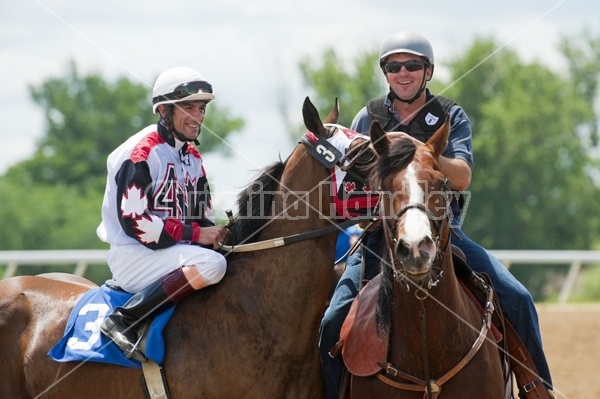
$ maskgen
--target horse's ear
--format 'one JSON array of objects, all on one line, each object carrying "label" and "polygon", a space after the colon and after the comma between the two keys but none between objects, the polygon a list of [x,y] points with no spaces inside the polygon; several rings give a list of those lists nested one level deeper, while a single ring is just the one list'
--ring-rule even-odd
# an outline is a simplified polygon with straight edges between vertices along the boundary
[{"label": "horse's ear", "polygon": [[339,104],[338,97],[335,97],[334,104],[332,109],[327,117],[324,122],[326,123],[337,124],[339,119]]},{"label": "horse's ear", "polygon": [[435,158],[439,158],[446,148],[448,144],[448,140],[450,128],[450,119],[449,115],[446,115],[446,120],[444,124],[430,137],[426,144],[432,146]]},{"label": "horse's ear", "polygon": [[386,132],[382,129],[377,120],[374,120],[371,125],[369,134],[371,138],[372,145],[378,155],[382,155],[384,151],[389,147],[390,141],[386,136]]},{"label": "horse's ear", "polygon": [[323,125],[319,115],[318,111],[307,96],[304,101],[302,110],[303,114],[304,123],[308,130],[314,134],[319,137],[326,137],[327,131]]}]

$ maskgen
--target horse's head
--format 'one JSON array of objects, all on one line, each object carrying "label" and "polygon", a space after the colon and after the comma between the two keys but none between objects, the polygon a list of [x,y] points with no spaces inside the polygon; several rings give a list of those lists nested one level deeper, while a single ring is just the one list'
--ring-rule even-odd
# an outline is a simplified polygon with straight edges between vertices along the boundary
[{"label": "horse's head", "polygon": [[[331,225],[328,220],[348,217],[345,211],[347,207],[342,194],[343,190],[328,190],[333,179],[343,174],[350,174],[349,170],[339,171],[345,166],[360,164],[365,156],[363,151],[349,152],[353,148],[367,148],[368,138],[336,124],[339,117],[339,107],[337,97],[328,116],[322,120],[317,109],[307,96],[304,102],[302,111],[307,132],[299,141],[299,145],[285,161],[273,163],[264,169],[262,174],[238,195],[238,214],[230,225],[231,233],[227,244],[249,243],[258,240],[261,232],[267,224],[272,226],[275,219],[282,221],[294,220],[293,229],[303,231],[301,224],[317,220],[324,224]],[[336,195],[331,196],[332,192],[340,192],[340,198]]]},{"label": "horse's head", "polygon": [[371,170],[371,184],[380,190],[380,212],[395,276],[400,280],[405,276],[418,283],[435,278],[432,271],[440,246],[445,246],[449,237],[449,231],[447,220],[449,209],[447,194],[450,188],[448,181],[441,170],[439,158],[446,147],[449,133],[448,121],[424,144],[408,138],[390,139],[380,127],[378,123],[374,121],[370,133],[373,146],[378,156]]},{"label": "horse's head", "polygon": [[316,109],[307,96],[303,109],[304,121],[307,128],[307,132],[301,141],[309,151],[310,155],[321,163],[328,175],[321,186],[326,189],[320,193],[324,201],[323,209],[330,209],[328,215],[338,219],[345,219],[360,216],[372,216],[372,210],[377,202],[378,196],[376,192],[372,192],[367,180],[366,165],[371,164],[375,156],[369,145],[369,137],[351,130],[336,123],[339,115],[337,97],[335,104],[328,117],[322,122]]}]

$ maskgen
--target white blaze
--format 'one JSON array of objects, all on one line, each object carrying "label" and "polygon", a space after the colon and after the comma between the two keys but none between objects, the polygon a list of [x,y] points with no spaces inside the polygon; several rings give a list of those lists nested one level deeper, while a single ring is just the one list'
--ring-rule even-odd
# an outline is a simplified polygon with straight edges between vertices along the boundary
[{"label": "white blaze", "polygon": [[[405,223],[405,235],[404,239],[407,243],[414,244],[418,244],[426,237],[431,237],[432,235],[430,228],[430,221],[427,214],[421,210],[414,208],[409,210],[406,212]],[[409,199],[407,204],[403,204],[403,206],[410,204],[421,204],[425,205],[425,193],[419,184],[413,165],[411,163],[407,168],[405,176],[405,184],[407,184],[409,192]]]}]

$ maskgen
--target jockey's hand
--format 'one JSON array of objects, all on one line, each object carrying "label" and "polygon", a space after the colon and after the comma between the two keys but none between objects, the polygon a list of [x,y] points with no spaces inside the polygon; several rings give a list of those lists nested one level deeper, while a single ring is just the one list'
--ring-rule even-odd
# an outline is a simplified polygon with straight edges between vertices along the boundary
[{"label": "jockey's hand", "polygon": [[201,228],[199,237],[197,243],[204,245],[211,245],[215,250],[220,248],[220,244],[224,242],[227,237],[229,233],[229,230],[223,226],[211,226]]},{"label": "jockey's hand", "polygon": [[417,144],[424,144],[424,143],[413,137],[404,132],[390,132],[385,135],[391,140],[403,138],[407,138],[413,141]]}]

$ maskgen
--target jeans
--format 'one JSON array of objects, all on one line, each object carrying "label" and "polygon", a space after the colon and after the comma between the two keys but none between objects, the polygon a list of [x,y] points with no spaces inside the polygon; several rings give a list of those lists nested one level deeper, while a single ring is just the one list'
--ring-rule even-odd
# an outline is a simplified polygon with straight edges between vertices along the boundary
[{"label": "jeans", "polygon": [[365,251],[365,267],[363,280],[369,280],[375,277],[379,272],[379,258],[376,254],[380,254],[383,241],[383,235],[381,230],[377,230],[365,237],[365,242],[368,249],[363,248],[358,252],[350,256],[347,260],[345,270],[339,281],[321,322],[319,338],[319,348],[321,356],[322,372],[324,380],[325,394],[324,399],[337,399],[339,395],[339,386],[341,382],[344,366],[341,354],[333,358],[328,353],[338,341],[342,325],[349,311],[353,301],[360,289],[362,266],[362,251]]},{"label": "jeans", "polygon": [[[468,238],[459,227],[455,227],[454,231],[460,238],[452,236],[452,243],[463,251],[471,268],[478,272],[484,272],[489,275],[499,298],[504,314],[512,325],[530,353],[540,376],[548,388],[553,388],[548,365],[542,347],[537,313],[531,296],[525,287],[506,269],[502,263],[482,247]],[[340,279],[321,322],[319,344],[325,389],[325,399],[337,399],[344,366],[341,354],[332,359],[329,352],[338,341],[342,325],[354,299],[360,290],[362,252],[359,252],[348,258],[345,271]],[[381,230],[377,230],[367,237],[365,267],[363,279],[371,279],[379,273],[379,258],[376,254],[382,254],[383,236]]]}]

